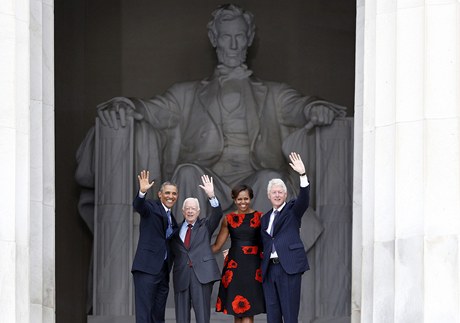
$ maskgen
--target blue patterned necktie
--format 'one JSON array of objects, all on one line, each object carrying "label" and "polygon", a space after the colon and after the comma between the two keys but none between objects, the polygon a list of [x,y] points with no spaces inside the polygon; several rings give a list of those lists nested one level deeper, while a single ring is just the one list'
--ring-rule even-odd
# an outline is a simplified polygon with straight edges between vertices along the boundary
[{"label": "blue patterned necktie", "polygon": [[171,235],[173,233],[172,222],[171,215],[171,211],[169,210],[165,213],[167,213],[168,225],[166,231],[166,239],[168,239]]},{"label": "blue patterned necktie", "polygon": [[[272,225],[270,229],[270,235],[273,236],[274,227],[276,219],[280,212],[277,210],[276,209],[273,213],[273,220]],[[272,251],[271,251],[272,253],[276,251],[275,248],[275,246],[273,242],[272,244]]]},{"label": "blue patterned necktie", "polygon": [[272,225],[270,229],[270,235],[273,236],[274,225],[276,220],[276,218],[279,214],[280,212],[277,210],[276,209],[273,213],[273,220]]}]

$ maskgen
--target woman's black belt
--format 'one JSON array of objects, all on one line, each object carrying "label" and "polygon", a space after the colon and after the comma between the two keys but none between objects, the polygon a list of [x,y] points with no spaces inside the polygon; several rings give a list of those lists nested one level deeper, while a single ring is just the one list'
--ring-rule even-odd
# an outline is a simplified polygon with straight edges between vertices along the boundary
[{"label": "woman's black belt", "polygon": [[231,245],[232,247],[249,246],[258,246],[260,245],[260,241],[254,240],[233,240],[231,241]]}]

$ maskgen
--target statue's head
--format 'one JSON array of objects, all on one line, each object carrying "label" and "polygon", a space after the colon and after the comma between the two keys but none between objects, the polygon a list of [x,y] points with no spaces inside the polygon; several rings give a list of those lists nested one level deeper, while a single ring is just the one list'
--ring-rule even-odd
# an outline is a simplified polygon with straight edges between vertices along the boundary
[{"label": "statue's head", "polygon": [[229,67],[237,67],[245,62],[248,47],[252,44],[255,34],[255,26],[253,14],[233,4],[226,4],[218,7],[212,14],[212,18],[208,24],[208,36],[213,47],[215,47],[219,63]]}]

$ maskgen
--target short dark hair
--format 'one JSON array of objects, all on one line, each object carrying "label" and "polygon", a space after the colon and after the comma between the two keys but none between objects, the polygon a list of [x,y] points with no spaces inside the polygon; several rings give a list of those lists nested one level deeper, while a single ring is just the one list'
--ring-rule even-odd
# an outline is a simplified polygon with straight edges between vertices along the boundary
[{"label": "short dark hair", "polygon": [[240,192],[244,191],[248,191],[249,196],[252,200],[254,195],[253,193],[253,189],[249,186],[245,184],[241,184],[236,186],[232,189],[231,197],[232,195],[232,199],[236,199]]},{"label": "short dark hair", "polygon": [[161,192],[163,192],[165,186],[168,185],[176,187],[177,191],[178,189],[178,188],[176,184],[169,181],[166,181],[162,183],[159,190]]}]

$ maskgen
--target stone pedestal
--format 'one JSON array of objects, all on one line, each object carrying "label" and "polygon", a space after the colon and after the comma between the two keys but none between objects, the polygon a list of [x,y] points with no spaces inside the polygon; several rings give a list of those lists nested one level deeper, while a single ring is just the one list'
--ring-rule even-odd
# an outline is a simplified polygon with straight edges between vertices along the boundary
[{"label": "stone pedestal", "polygon": [[[133,313],[133,287],[130,270],[133,257],[134,244],[133,233],[133,217],[132,200],[134,195],[133,174],[134,155],[133,134],[133,120],[129,118],[128,126],[116,130],[102,125],[97,118],[96,123],[95,156],[95,196],[94,232],[93,305],[93,316],[126,316]],[[114,158],[103,158],[110,155]]]}]

